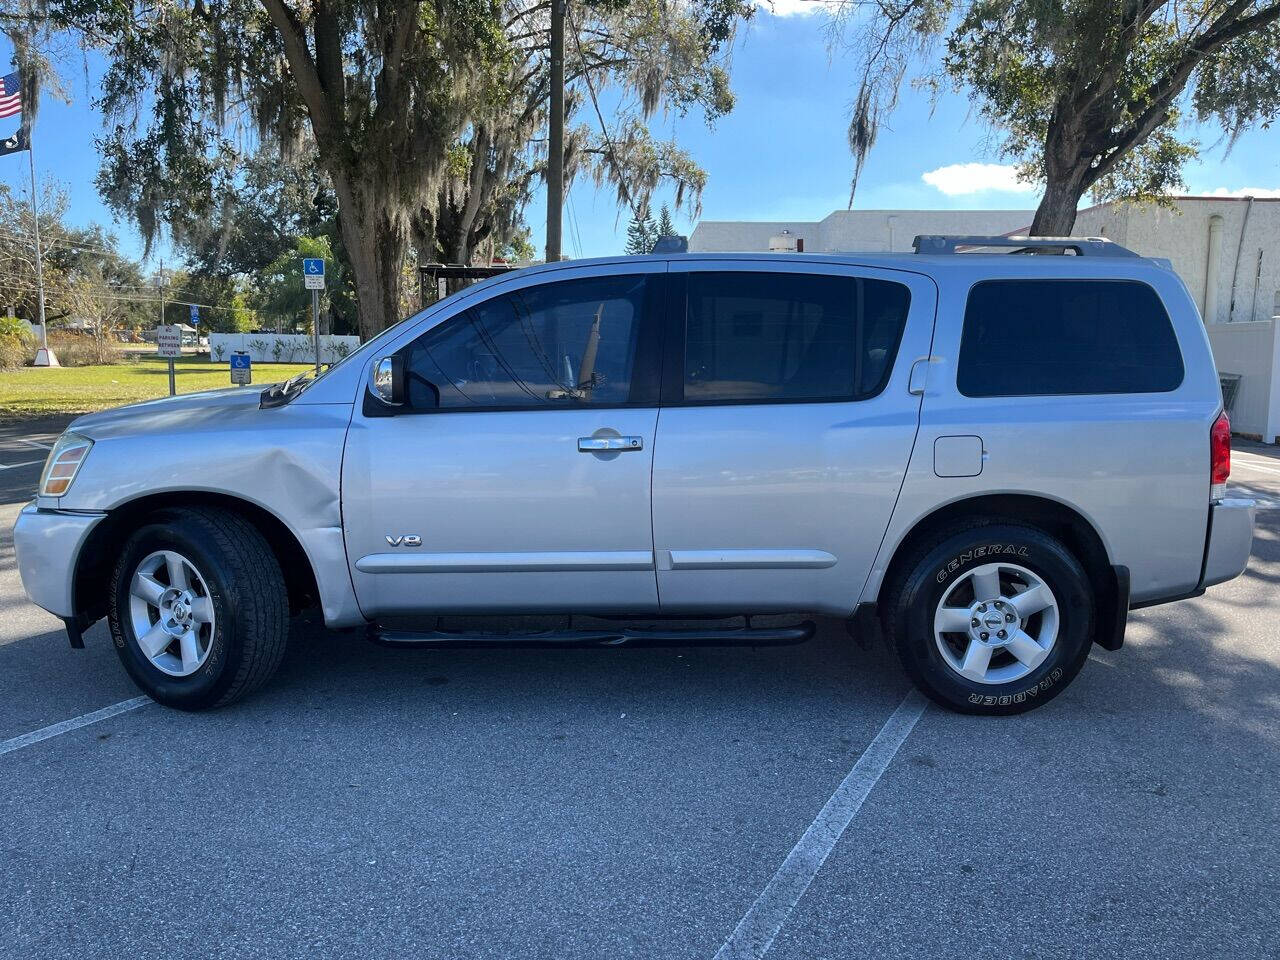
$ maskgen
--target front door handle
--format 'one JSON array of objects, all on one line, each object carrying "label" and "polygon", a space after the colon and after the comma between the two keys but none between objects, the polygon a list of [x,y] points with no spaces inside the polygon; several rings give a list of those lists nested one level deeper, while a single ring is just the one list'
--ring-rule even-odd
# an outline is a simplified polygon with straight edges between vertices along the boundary
[{"label": "front door handle", "polygon": [[577,443],[579,452],[590,453],[617,451],[639,450],[643,449],[643,441],[641,436],[609,436],[601,437],[593,436],[591,437],[579,437]]}]

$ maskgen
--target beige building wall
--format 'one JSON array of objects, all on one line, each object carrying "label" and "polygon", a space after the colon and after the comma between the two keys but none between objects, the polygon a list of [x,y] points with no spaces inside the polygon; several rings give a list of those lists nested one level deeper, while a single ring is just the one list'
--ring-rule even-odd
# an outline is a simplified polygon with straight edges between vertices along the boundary
[{"label": "beige building wall", "polygon": [[1173,208],[1107,203],[1083,210],[1077,218],[1076,234],[1105,236],[1146,256],[1167,258],[1184,281],[1208,323],[1267,320],[1276,314],[1280,283],[1280,199],[1176,197]]},{"label": "beige building wall", "polygon": [[[1178,197],[1173,207],[1139,206],[1110,202],[1081,210],[1073,233],[1082,236],[1105,236],[1144,255],[1169,259],[1188,287],[1207,322],[1265,320],[1280,312],[1280,199]],[[1026,231],[1032,217],[1032,210],[855,210],[834,212],[820,221],[701,221],[690,238],[690,252],[768,251],[770,238],[785,231],[803,239],[806,253],[865,252],[909,252],[916,234],[1016,234]]]},{"label": "beige building wall", "polygon": [[771,237],[786,231],[803,239],[806,253],[867,252],[911,252],[914,237],[919,234],[1007,234],[1025,230],[1031,219],[1032,210],[847,210],[834,212],[820,221],[701,221],[688,241],[690,252],[735,252],[768,251]]}]

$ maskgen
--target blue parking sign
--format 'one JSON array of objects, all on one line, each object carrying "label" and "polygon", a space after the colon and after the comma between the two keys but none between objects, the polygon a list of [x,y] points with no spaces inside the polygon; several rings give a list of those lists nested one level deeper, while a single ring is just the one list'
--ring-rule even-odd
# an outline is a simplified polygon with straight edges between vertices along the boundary
[{"label": "blue parking sign", "polygon": [[325,261],[321,258],[303,258],[303,266],[304,288],[310,290],[322,290],[325,286]]},{"label": "blue parking sign", "polygon": [[231,383],[236,384],[248,384],[252,383],[251,362],[250,354],[242,352],[233,352],[230,357],[230,367]]},{"label": "blue parking sign", "polygon": [[199,322],[199,306],[196,304],[190,304],[190,319],[192,326],[197,326]]}]

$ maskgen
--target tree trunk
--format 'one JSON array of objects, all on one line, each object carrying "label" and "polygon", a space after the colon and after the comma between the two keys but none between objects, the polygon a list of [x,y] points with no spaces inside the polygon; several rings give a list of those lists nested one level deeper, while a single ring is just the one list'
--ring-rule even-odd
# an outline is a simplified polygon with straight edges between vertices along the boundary
[{"label": "tree trunk", "polygon": [[491,139],[488,128],[482,124],[477,125],[471,147],[471,166],[468,179],[467,199],[461,215],[453,252],[455,263],[469,265],[473,250],[471,242],[472,227],[480,210],[484,193],[487,160]]},{"label": "tree trunk", "polygon": [[1084,192],[1084,188],[1075,185],[1080,181],[1073,177],[1065,180],[1050,178],[1047,183],[1045,193],[1036,211],[1029,232],[1033,236],[1070,236],[1075,222],[1079,200]]},{"label": "tree trunk", "polygon": [[352,177],[333,175],[335,190],[339,199],[339,225],[350,262],[356,292],[358,327],[362,340],[367,340],[401,319],[401,303],[404,290],[404,267],[409,241],[407,225],[403,223],[378,199],[380,192],[376,184],[354,182]]},{"label": "tree trunk", "polygon": [[1044,166],[1046,181],[1046,189],[1034,216],[1029,232],[1033,236],[1069,236],[1074,226],[1079,201],[1092,181],[1089,176],[1092,152],[1085,147],[1085,134],[1080,125],[1081,118],[1073,112],[1069,102],[1059,102],[1049,122],[1044,147]]}]

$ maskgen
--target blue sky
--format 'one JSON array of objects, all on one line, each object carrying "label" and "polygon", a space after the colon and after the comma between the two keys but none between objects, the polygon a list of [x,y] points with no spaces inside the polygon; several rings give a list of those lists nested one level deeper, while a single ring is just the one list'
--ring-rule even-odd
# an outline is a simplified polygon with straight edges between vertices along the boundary
[{"label": "blue sky", "polygon": [[[851,92],[851,65],[829,57],[820,16],[805,13],[813,6],[796,0],[779,0],[779,9],[802,11],[781,17],[764,10],[739,35],[733,52],[732,75],[738,107],[710,130],[700,117],[655,116],[652,124],[655,136],[675,136],[709,173],[700,216],[707,219],[815,220],[846,206],[851,163],[845,137]],[[937,104],[909,90],[869,157],[854,205],[861,208],[1032,208],[1038,199],[1036,188],[1016,184],[997,156],[991,131],[972,113],[964,96],[951,94]],[[100,62],[77,60],[63,68],[70,105],[45,95],[36,134],[36,159],[41,179],[56,179],[70,194],[72,222],[105,224],[134,253],[141,253],[141,240],[129,224],[113,224],[92,183],[99,163],[92,139],[101,129],[89,94],[101,73]],[[1280,193],[1280,130],[1248,132],[1227,155],[1219,145],[1186,170],[1189,192]],[[582,179],[570,191],[564,225],[566,253],[574,257],[615,254],[623,249],[627,216],[619,213],[612,190],[599,191]],[[0,159],[0,180],[26,192],[28,167],[23,154]],[[545,233],[545,206],[536,200],[526,214],[539,250]],[[690,233],[694,222],[687,211],[673,211],[679,230]],[[1218,134],[1211,129],[1198,132],[1203,144],[1216,143]],[[0,137],[9,135],[17,118],[0,121]],[[0,45],[0,63],[7,63],[10,50]]]}]

